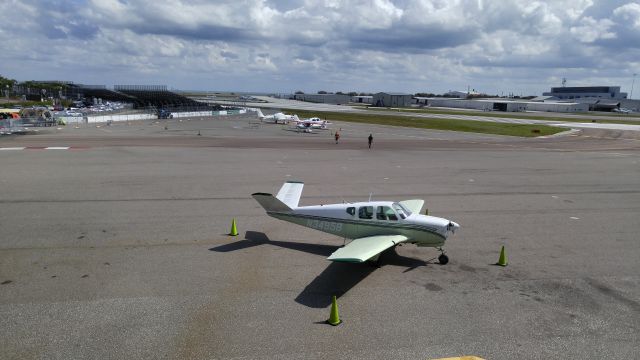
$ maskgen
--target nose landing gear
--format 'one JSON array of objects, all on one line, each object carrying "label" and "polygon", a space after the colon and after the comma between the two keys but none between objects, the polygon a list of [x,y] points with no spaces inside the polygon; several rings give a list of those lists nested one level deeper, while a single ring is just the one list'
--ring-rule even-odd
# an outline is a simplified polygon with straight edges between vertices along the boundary
[{"label": "nose landing gear", "polygon": [[447,255],[446,255],[444,250],[441,247],[437,249],[441,252],[441,254],[438,258],[440,265],[445,265],[448,263],[449,259]]}]

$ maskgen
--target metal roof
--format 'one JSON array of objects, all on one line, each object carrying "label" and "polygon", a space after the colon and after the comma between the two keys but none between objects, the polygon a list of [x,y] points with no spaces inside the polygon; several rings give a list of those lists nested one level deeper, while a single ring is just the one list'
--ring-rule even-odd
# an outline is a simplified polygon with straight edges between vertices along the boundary
[{"label": "metal roof", "polygon": [[395,96],[413,96],[413,94],[404,93],[398,92],[380,92],[376,94],[383,94]]}]

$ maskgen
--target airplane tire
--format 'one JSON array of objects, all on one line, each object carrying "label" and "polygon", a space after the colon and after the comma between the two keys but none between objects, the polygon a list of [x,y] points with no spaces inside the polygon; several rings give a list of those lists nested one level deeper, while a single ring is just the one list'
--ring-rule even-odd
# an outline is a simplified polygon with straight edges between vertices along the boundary
[{"label": "airplane tire", "polygon": [[441,254],[438,258],[439,263],[442,265],[446,265],[448,263],[449,259],[447,255],[443,254]]}]

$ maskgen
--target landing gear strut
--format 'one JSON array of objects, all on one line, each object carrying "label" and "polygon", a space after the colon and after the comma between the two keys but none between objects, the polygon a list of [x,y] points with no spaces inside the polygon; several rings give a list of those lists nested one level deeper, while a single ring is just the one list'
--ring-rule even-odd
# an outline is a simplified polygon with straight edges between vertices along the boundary
[{"label": "landing gear strut", "polygon": [[441,252],[441,254],[438,258],[440,265],[445,265],[448,263],[449,259],[447,255],[445,255],[445,252],[441,247],[437,249]]}]

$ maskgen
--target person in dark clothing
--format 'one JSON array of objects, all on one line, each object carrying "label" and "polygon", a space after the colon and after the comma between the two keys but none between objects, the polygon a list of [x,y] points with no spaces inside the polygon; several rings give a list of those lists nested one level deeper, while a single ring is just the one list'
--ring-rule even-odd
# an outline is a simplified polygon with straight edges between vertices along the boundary
[{"label": "person in dark clothing", "polygon": [[368,145],[370,149],[372,144],[373,138],[372,134],[371,133],[368,138]]},{"label": "person in dark clothing", "polygon": [[336,130],[335,135],[335,140],[336,144],[338,143],[340,136],[338,132]]}]

